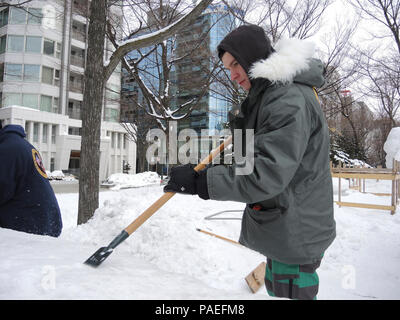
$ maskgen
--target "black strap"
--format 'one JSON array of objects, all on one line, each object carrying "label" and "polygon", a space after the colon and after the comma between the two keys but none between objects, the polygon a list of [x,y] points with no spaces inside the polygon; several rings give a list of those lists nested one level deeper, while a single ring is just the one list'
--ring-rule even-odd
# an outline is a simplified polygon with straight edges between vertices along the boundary
[{"label": "black strap", "polygon": [[292,293],[293,283],[293,279],[289,279],[289,295],[288,293],[289,299],[292,299]]}]

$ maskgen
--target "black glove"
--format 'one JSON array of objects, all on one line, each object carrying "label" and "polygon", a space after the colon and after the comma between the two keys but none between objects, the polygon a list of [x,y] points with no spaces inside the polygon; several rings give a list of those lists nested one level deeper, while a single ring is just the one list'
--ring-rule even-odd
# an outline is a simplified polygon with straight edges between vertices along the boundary
[{"label": "black glove", "polygon": [[208,191],[207,182],[207,169],[205,169],[198,172],[198,176],[196,180],[196,190],[199,197],[205,200],[206,200],[210,199]]},{"label": "black glove", "polygon": [[198,173],[193,169],[193,165],[189,164],[183,165],[171,168],[170,173],[170,178],[168,184],[164,188],[164,192],[173,192],[187,194],[197,194],[196,189],[196,185],[195,181],[198,175]]},{"label": "black glove", "polygon": [[203,170],[198,173],[193,169],[194,165],[188,164],[171,168],[170,175],[170,179],[168,183],[164,188],[164,192],[173,192],[192,195],[197,194],[203,199],[207,200],[209,197],[207,187],[207,181],[206,170]]}]

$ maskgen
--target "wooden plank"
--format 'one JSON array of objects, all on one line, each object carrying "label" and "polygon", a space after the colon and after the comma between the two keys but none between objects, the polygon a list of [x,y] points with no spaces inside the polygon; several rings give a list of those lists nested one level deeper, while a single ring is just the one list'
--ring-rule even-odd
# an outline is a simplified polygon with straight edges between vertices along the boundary
[{"label": "wooden plank", "polygon": [[334,173],[333,171],[332,176],[333,177],[338,177],[352,179],[356,179],[360,178],[367,179],[389,180],[395,180],[396,176],[397,175],[391,174],[376,174],[356,173],[343,173],[345,172],[338,173]]},{"label": "wooden plank", "polygon": [[210,232],[197,228],[196,230],[198,231],[214,237],[230,242],[234,244],[240,245],[240,243],[236,241],[226,238],[222,236],[220,236],[211,232]]},{"label": "wooden plank", "polygon": [[[400,196],[399,183],[400,178],[399,169],[399,162],[395,161],[394,160],[392,169],[383,169],[380,167],[376,168],[344,167],[339,161],[339,168],[331,168],[331,176],[337,178],[339,183],[339,188],[338,201],[334,201],[340,206],[344,206],[372,209],[385,210],[391,211],[391,214],[395,214],[397,203]],[[391,206],[380,205],[359,203],[345,202],[341,202],[341,178],[348,179],[350,189],[357,189],[361,192],[365,192],[365,179],[377,180],[387,180],[392,181],[392,189],[390,194],[386,193],[370,193],[379,196],[391,196]]]},{"label": "wooden plank", "polygon": [[371,168],[373,169],[367,168],[369,169],[361,168],[337,168],[333,167],[332,170],[334,172],[345,172],[364,173],[383,173],[383,174],[388,173],[392,173],[394,172],[390,169],[377,169]]},{"label": "wooden plank", "polygon": [[363,208],[373,209],[386,210],[392,211],[396,209],[394,208],[396,207],[392,206],[379,205],[371,204],[358,203],[346,202],[342,202],[336,201],[334,202],[340,206],[354,207]]},{"label": "wooden plank", "polygon": [[266,263],[262,262],[251,272],[247,275],[245,279],[249,287],[252,291],[255,294],[264,283],[264,279],[266,270]]}]

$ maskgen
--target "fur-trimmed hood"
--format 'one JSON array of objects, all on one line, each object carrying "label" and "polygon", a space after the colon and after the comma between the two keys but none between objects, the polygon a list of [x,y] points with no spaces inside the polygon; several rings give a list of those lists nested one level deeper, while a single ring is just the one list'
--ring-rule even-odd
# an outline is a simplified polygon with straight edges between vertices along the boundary
[{"label": "fur-trimmed hood", "polygon": [[262,59],[257,61],[250,67],[249,74],[250,79],[265,78],[274,83],[279,82],[284,83],[299,82],[310,86],[321,87],[324,82],[324,67],[321,61],[313,58],[315,50],[315,45],[311,42],[294,38],[290,38],[288,39],[281,39],[273,46],[275,50],[267,59]]}]

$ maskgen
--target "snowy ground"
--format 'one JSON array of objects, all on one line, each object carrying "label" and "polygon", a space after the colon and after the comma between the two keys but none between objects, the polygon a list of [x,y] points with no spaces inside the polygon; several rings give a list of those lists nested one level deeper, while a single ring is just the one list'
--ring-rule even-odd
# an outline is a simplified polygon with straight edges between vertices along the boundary
[{"label": "snowy ground", "polygon": [[[162,195],[162,186],[152,186],[100,192],[100,207],[88,224],[76,227],[78,194],[57,194],[63,218],[64,228],[60,238],[53,238],[28,234],[0,228],[0,299],[124,299],[213,300],[217,299],[230,300],[270,300],[263,286],[255,295],[249,289],[244,279],[258,264],[264,261],[264,257],[243,247],[197,232],[197,227],[234,240],[238,239],[240,228],[240,220],[207,220],[206,217],[224,210],[242,210],[243,204],[232,202],[203,201],[196,196],[176,195],[126,240],[96,269],[82,263],[99,248],[106,245],[149,206]],[[337,225],[337,238],[326,253],[318,273],[320,278],[320,288],[318,299],[334,300],[341,299],[400,299],[400,208],[394,216],[387,211],[340,207],[335,205],[335,217]],[[390,205],[390,197],[380,197],[349,190],[345,183],[341,201],[373,203]],[[382,181],[377,182],[369,180],[367,184],[367,192],[390,192],[390,183]],[[217,217],[241,218],[241,213],[224,213]],[[337,199],[337,182],[334,178],[335,195]]]}]

